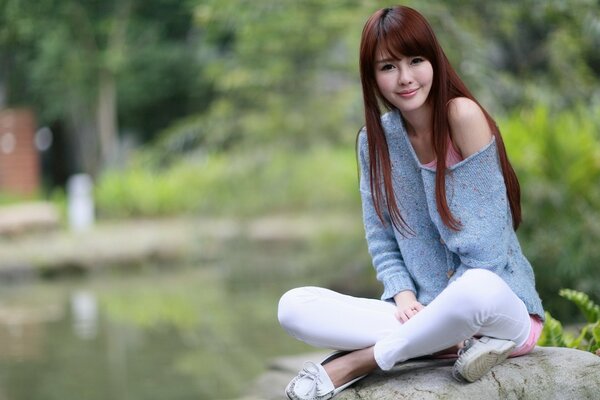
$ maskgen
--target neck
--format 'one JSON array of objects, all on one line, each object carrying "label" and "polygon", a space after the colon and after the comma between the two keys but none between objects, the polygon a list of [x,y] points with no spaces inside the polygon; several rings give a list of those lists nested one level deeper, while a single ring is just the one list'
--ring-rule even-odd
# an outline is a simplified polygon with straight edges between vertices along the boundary
[{"label": "neck", "polygon": [[432,113],[429,107],[423,108],[409,112],[401,112],[402,116],[406,123],[407,133],[411,136],[415,136],[419,137],[431,135],[432,131]]}]

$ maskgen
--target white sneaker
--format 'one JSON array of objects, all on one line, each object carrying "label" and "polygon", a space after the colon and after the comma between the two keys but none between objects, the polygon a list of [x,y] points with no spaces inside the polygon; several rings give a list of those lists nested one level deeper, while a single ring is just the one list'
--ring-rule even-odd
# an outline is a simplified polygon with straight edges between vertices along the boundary
[{"label": "white sneaker", "polygon": [[465,341],[465,347],[459,351],[459,357],[455,363],[452,372],[455,379],[460,380],[464,379],[469,382],[473,382],[479,379],[495,366],[503,362],[510,354],[516,345],[513,341],[492,338],[484,336],[479,339],[470,338]]},{"label": "white sneaker", "polygon": [[285,392],[288,399],[293,400],[326,400],[330,399],[354,383],[361,379],[366,375],[360,376],[337,388],[335,388],[327,373],[323,367],[323,364],[346,353],[347,352],[335,352],[324,360],[319,364],[310,361],[305,363],[303,368],[299,373],[286,387]]}]

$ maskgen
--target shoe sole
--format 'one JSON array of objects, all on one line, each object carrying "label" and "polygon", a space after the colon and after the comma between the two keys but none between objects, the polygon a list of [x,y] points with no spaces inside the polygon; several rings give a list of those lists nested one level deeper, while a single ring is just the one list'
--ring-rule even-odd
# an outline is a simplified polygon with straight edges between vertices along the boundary
[{"label": "shoe sole", "polygon": [[459,372],[462,377],[469,382],[473,382],[479,379],[488,372],[495,366],[506,360],[516,345],[510,341],[505,347],[499,350],[493,350],[483,353],[478,357],[472,360],[468,363],[468,367]]}]

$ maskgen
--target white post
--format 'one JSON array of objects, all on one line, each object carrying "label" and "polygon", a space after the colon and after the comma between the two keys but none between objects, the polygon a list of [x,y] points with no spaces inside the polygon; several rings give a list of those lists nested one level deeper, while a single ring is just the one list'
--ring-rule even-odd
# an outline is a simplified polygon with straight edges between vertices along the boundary
[{"label": "white post", "polygon": [[67,184],[68,202],[68,216],[70,228],[76,231],[83,231],[89,229],[94,223],[94,210],[93,185],[91,177],[86,174],[77,174],[70,177]]}]

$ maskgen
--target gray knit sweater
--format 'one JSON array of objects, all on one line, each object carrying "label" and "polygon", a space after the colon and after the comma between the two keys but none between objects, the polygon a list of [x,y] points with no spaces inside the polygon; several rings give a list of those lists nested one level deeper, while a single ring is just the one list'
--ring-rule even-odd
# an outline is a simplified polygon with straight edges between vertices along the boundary
[{"label": "gray knit sweater", "polygon": [[539,296],[536,291],[532,267],[522,252],[512,225],[512,219],[504,181],[497,153],[495,140],[474,154],[450,168],[446,180],[446,190],[449,208],[462,225],[462,230],[454,231],[444,225],[437,211],[435,196],[435,171],[420,164],[409,140],[400,114],[395,110],[381,117],[390,153],[395,194],[402,216],[414,233],[405,237],[391,225],[389,214],[385,211],[386,226],[381,223],[374,209],[369,182],[368,146],[365,128],[360,132],[358,142],[359,161],[361,174],[360,187],[366,238],[377,276],[384,286],[382,300],[392,300],[393,296],[401,291],[410,290],[416,294],[418,301],[425,305],[430,303],[448,284],[459,277],[469,268],[485,268],[499,275],[525,304],[530,314],[535,314],[544,319],[544,312]]}]

